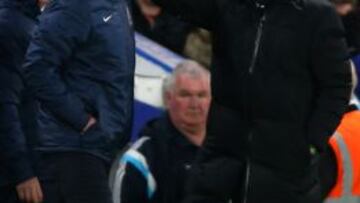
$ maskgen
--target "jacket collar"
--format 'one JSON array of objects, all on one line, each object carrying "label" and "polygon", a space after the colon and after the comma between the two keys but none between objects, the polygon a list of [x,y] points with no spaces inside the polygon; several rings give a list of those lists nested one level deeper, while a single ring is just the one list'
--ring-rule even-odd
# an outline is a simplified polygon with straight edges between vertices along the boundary
[{"label": "jacket collar", "polygon": [[161,139],[166,142],[170,142],[182,147],[189,147],[194,148],[192,147],[199,148],[193,144],[175,127],[171,121],[169,115],[166,111],[160,118],[157,118],[147,123],[147,124],[140,134],[145,135],[146,135],[150,137],[157,136],[157,137],[161,136],[160,140]]},{"label": "jacket collar", "polygon": [[169,135],[172,137],[168,137],[172,140],[172,142],[182,147],[191,147],[196,146],[190,142],[174,125],[171,121],[170,116],[168,113],[165,113],[164,118],[164,123],[166,123],[168,133],[169,131],[170,133]]}]

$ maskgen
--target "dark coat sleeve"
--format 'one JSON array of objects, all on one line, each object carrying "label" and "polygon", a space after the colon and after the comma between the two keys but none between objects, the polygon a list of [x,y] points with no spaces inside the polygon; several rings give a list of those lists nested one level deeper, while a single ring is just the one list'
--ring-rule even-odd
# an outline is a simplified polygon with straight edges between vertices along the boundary
[{"label": "dark coat sleeve", "polygon": [[6,171],[6,174],[1,174],[5,176],[0,178],[0,184],[5,181],[17,184],[34,176],[34,173],[27,154],[26,140],[23,131],[19,111],[19,107],[21,99],[21,92],[23,88],[23,81],[19,72],[21,62],[23,59],[24,50],[22,48],[21,40],[15,38],[15,35],[9,34],[9,30],[2,26],[1,25],[0,36],[1,39],[0,44],[0,163],[1,167],[4,167],[2,171]]},{"label": "dark coat sleeve", "polygon": [[348,54],[346,50],[346,46],[344,36],[344,31],[341,22],[334,9],[330,5],[322,7],[318,12],[318,26],[313,43],[312,52],[312,69],[314,77],[315,89],[315,95],[314,106],[308,125],[308,134],[310,142],[317,147],[317,149],[321,151],[326,145],[327,141],[336,129],[349,102],[351,91],[351,74],[348,59]]},{"label": "dark coat sleeve", "polygon": [[35,31],[27,53],[24,67],[26,79],[31,90],[35,94],[42,104],[58,118],[71,126],[75,129],[79,131],[85,126],[89,116],[85,109],[83,102],[79,97],[70,91],[61,77],[61,70],[62,66],[71,56],[75,49],[84,43],[89,33],[90,27],[89,12],[77,5],[83,1],[73,1],[78,3],[76,3],[65,6],[60,5],[56,2],[52,3],[42,16],[39,25]]},{"label": "dark coat sleeve", "polygon": [[121,193],[121,203],[145,203],[149,202],[149,198],[147,196],[147,186],[146,181],[142,174],[132,165],[127,165],[125,169],[126,173],[122,182]]},{"label": "dark coat sleeve", "polygon": [[211,30],[214,23],[217,15],[217,11],[216,0],[152,0],[156,3],[169,12],[177,16],[179,16],[185,20],[198,26]]},{"label": "dark coat sleeve", "polygon": [[[154,199],[154,195],[149,196],[148,180],[145,177],[146,174],[155,177],[154,162],[154,157],[152,149],[153,149],[153,144],[152,140],[146,140],[142,145],[137,148],[132,147],[123,155],[122,159],[122,163],[125,163],[124,174],[123,178],[117,181],[121,181],[120,186],[120,203],[140,203],[157,202]],[[130,150],[137,152],[140,156],[130,156],[130,159],[127,158]],[[155,187],[155,195],[156,197],[157,187]],[[145,160],[146,166],[144,165],[142,160]],[[138,142],[135,142],[134,146],[138,144]]]},{"label": "dark coat sleeve", "polygon": [[331,189],[335,186],[337,179],[338,172],[337,165],[336,157],[335,153],[330,146],[327,146],[327,148],[325,148],[324,152],[319,158],[319,181],[321,185],[321,195],[322,199],[325,199],[331,191]]}]

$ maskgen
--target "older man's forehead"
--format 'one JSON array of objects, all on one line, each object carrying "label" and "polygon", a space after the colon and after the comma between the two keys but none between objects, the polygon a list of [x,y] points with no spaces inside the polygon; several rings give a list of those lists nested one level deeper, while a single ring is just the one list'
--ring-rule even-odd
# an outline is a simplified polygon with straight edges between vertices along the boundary
[{"label": "older man's forehead", "polygon": [[177,76],[175,82],[176,86],[186,84],[192,83],[190,84],[200,83],[209,84],[205,86],[210,86],[209,81],[209,77],[208,77],[205,75],[194,75],[188,74],[184,73],[186,74],[181,74]]}]

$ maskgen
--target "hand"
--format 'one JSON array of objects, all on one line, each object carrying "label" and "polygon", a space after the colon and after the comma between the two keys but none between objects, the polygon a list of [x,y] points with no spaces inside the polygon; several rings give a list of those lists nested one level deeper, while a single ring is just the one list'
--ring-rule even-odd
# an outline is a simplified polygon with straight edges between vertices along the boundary
[{"label": "hand", "polygon": [[38,178],[34,177],[18,184],[16,187],[17,194],[20,201],[28,203],[41,203],[43,200],[43,195],[42,191]]},{"label": "hand", "polygon": [[97,123],[97,120],[92,116],[91,115],[86,125],[82,130],[81,133],[83,134],[94,125]]}]

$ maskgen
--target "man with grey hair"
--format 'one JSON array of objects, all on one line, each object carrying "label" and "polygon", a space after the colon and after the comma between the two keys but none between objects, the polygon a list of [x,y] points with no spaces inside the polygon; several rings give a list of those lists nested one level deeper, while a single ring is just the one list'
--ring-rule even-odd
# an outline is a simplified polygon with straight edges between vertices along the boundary
[{"label": "man with grey hair", "polygon": [[170,76],[166,78],[163,84],[163,95],[166,111],[163,117],[150,121],[140,134],[140,138],[122,157],[120,166],[117,171],[115,181],[113,195],[114,203],[145,203],[149,202],[156,203],[171,203],[180,202],[183,197],[185,181],[189,170],[197,152],[204,139],[206,126],[206,120],[211,97],[210,88],[210,76],[209,72],[197,63],[193,61],[186,60],[178,65]]}]

